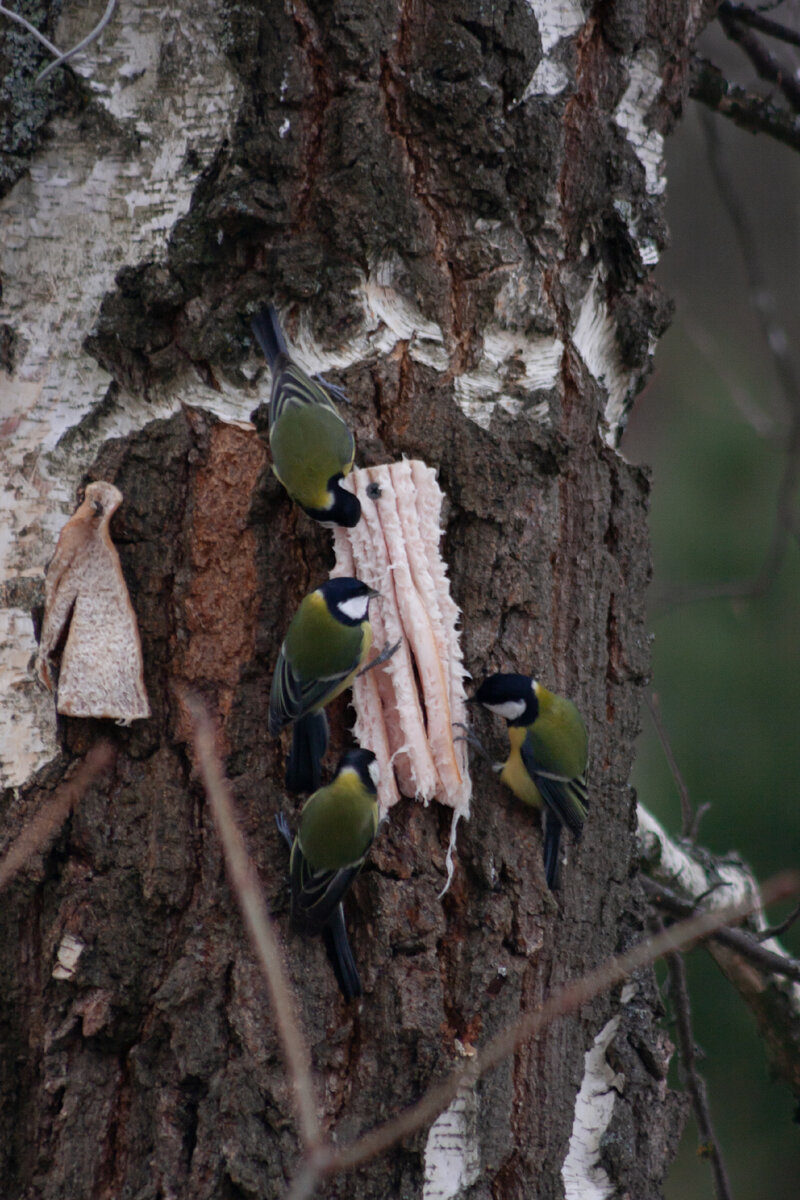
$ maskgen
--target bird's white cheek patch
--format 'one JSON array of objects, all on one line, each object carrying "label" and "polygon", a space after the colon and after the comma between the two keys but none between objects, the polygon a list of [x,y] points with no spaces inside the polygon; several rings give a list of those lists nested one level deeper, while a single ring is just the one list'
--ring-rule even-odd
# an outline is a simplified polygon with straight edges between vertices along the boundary
[{"label": "bird's white cheek patch", "polygon": [[369,600],[369,596],[357,596],[339,604],[338,607],[342,614],[352,621],[362,622],[366,617],[368,609]]},{"label": "bird's white cheek patch", "polygon": [[466,723],[465,672],[457,625],[461,613],[451,597],[446,565],[439,552],[442,495],[433,470],[420,461],[405,461],[352,471],[345,482],[361,501],[362,518],[353,529],[336,528],[334,539],[336,562],[332,576],[355,576],[381,592],[369,611],[376,649],[403,639],[399,649],[386,664],[356,679],[352,697],[356,712],[355,732],[360,744],[375,754],[382,772],[378,794],[382,815],[397,802],[401,794],[428,802],[433,798],[455,809],[447,858],[448,884],[452,875],[456,825],[461,816],[468,817],[471,789],[465,741],[454,741],[454,722]]},{"label": "bird's white cheek patch", "polygon": [[520,717],[525,710],[527,704],[522,700],[513,700],[498,704],[489,704],[485,705],[490,711],[504,718],[510,722]]}]

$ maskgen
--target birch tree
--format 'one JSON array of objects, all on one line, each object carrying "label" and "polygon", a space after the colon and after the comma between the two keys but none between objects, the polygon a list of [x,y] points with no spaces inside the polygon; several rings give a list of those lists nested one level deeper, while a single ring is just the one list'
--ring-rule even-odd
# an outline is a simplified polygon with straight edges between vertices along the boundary
[{"label": "birch tree", "polygon": [[[3,512],[1,704],[5,840],[12,841],[105,738],[113,764],[85,790],[3,897],[0,1100],[4,1196],[269,1197],[282,1195],[300,1156],[291,1095],[262,981],[239,919],[191,748],[187,690],[211,708],[236,810],[283,942],[319,1089],[322,1125],[344,1141],[402,1109],[504,1026],[644,932],[647,908],[637,877],[635,802],[628,781],[647,667],[648,479],[616,450],[630,403],[647,374],[670,307],[651,278],[665,240],[663,142],[687,95],[690,50],[712,7],[689,0],[594,6],[568,0],[419,3],[199,3],[183,8],[124,3],[87,51],[36,85],[50,54],[21,27],[4,24],[6,154],[1,204]],[[454,882],[442,901],[450,813],[406,798],[393,808],[353,893],[347,917],[366,992],[360,1004],[342,1003],[320,945],[288,934],[285,854],[273,818],[283,806],[283,746],[265,730],[271,674],[282,635],[301,597],[328,575],[331,535],[294,508],[270,472],[268,452],[249,416],[267,396],[268,376],[251,340],[248,313],[268,299],[279,305],[300,362],[346,389],[360,465],[417,457],[436,469],[447,500],[442,546],[461,620],[465,664],[477,681],[492,669],[529,672],[576,701],[589,727],[591,808],[582,842],[570,846],[556,898],[544,887],[539,823],[476,761],[470,819],[459,824]],[[685,1108],[665,1082],[671,1051],[654,978],[648,970],[549,1026],[425,1129],[353,1173],[326,1181],[327,1196],[516,1197],[659,1196]],[[43,571],[87,481],[110,481],[125,497],[110,525],[140,629],[151,717],[122,728],[105,721],[58,716],[33,672],[44,592]],[[103,13],[93,5],[29,5],[27,15],[60,50],[77,43]],[[332,741],[345,744],[350,720],[344,699],[332,711]],[[498,759],[504,735],[487,721],[480,730]]]}]

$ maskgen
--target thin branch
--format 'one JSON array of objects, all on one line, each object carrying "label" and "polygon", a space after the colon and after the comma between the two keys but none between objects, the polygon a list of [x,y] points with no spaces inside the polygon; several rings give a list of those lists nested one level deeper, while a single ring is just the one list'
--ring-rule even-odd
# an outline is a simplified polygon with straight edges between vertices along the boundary
[{"label": "thin branch", "polygon": [[778,86],[791,106],[796,111],[800,111],[800,85],[791,70],[787,70],[746,25],[738,20],[730,11],[730,7],[723,2],[718,12],[720,24],[727,37],[738,45],[749,59],[761,78]]},{"label": "thin branch", "polygon": [[192,722],[194,747],[201,776],[221,840],[231,886],[240,908],[244,923],[267,985],[278,1031],[294,1093],[302,1142],[307,1150],[314,1151],[323,1141],[312,1080],[310,1054],[296,1014],[297,1002],[290,985],[277,938],[265,904],[256,872],[237,824],[227,782],[224,777],[214,744],[214,730],[205,706],[197,697],[186,695],[184,699]]},{"label": "thin branch", "polygon": [[116,7],[117,0],[109,0],[106,10],[100,21],[89,34],[75,46],[63,54],[55,51],[59,56],[56,61],[48,65],[37,77],[37,83],[41,82],[51,74],[59,67],[66,63],[96,40],[110,22]]},{"label": "thin branch", "polygon": [[293,1180],[285,1200],[309,1200],[314,1194],[321,1181],[329,1156],[325,1148],[321,1146],[318,1151],[306,1156]]},{"label": "thin branch", "polygon": [[652,602],[651,615],[653,619],[660,617],[676,608],[691,604],[720,599],[737,600],[753,600],[765,595],[772,583],[772,576],[766,577],[762,568],[755,577],[724,581],[717,584],[688,585],[662,588]]},{"label": "thin branch", "polygon": [[461,1089],[470,1086],[554,1020],[573,1011],[667,953],[674,953],[715,933],[721,926],[735,923],[762,906],[800,893],[800,873],[787,872],[764,885],[760,896],[752,893],[728,908],[700,913],[646,940],[624,955],[612,957],[593,971],[551,995],[545,1003],[491,1040],[466,1067],[452,1073],[444,1082],[428,1091],[417,1104],[349,1145],[336,1147],[323,1139],[315,1105],[307,1046],[295,1018],[291,992],[255,872],[236,824],[228,789],[214,747],[214,731],[204,706],[194,697],[185,697],[191,719],[198,764],[223,845],[228,871],[271,995],[277,1025],[294,1088],[306,1154],[289,1194],[292,1200],[307,1200],[324,1176],[360,1165],[427,1125],[453,1101]]},{"label": "thin branch", "polygon": [[654,692],[650,694],[645,692],[645,700],[672,775],[679,793],[682,817],[682,836],[694,838],[696,834],[696,819],[692,806],[687,786],[682,776],[663,722],[658,694]]},{"label": "thin branch", "polygon": [[[721,926],[711,937],[744,957],[763,972],[782,976],[800,983],[800,961],[787,955],[779,954],[764,947],[761,943],[761,933],[755,935],[743,930]],[[642,887],[649,899],[658,909],[674,917],[686,918],[696,911],[697,902],[684,899],[671,889],[643,875],[641,879]]]},{"label": "thin branch", "polygon": [[797,920],[800,916],[800,905],[797,905],[783,921],[759,931],[757,935],[758,942],[762,942],[774,937],[779,937],[789,929]]},{"label": "thin branch", "polygon": [[51,837],[58,833],[64,822],[92,783],[112,764],[116,753],[110,742],[102,741],[92,747],[68,780],[60,785],[51,799],[41,805],[36,814],[26,825],[13,843],[0,863],[0,891],[6,887],[34,853],[43,849]]},{"label": "thin branch", "polygon": [[751,303],[756,314],[765,343],[771,355],[790,417],[790,425],[785,444],[786,461],[778,492],[776,508],[776,526],[771,546],[760,572],[762,580],[778,569],[782,561],[789,535],[793,532],[794,504],[800,478],[800,375],[791,349],[792,343],[784,326],[778,318],[778,305],[762,264],[755,231],[748,212],[741,201],[733,175],[725,158],[713,122],[707,117],[702,122],[709,152],[709,163],[720,197],[732,223],[746,272]]},{"label": "thin branch", "polygon": [[729,925],[742,919],[763,904],[797,894],[800,889],[800,873],[786,872],[766,883],[761,898],[752,895],[727,908],[698,914],[644,941],[624,955],[612,957],[588,974],[556,991],[538,1008],[526,1014],[516,1023],[489,1041],[467,1067],[454,1072],[444,1081],[427,1092],[419,1102],[351,1144],[320,1155],[318,1161],[320,1172],[328,1174],[354,1167],[374,1157],[433,1121],[455,1098],[461,1089],[472,1084],[560,1016],[575,1011],[584,1004],[621,983],[631,975],[666,954],[681,950],[697,941],[707,938],[723,925]]},{"label": "thin branch", "polygon": [[783,24],[765,16],[760,11],[751,9],[745,4],[731,2],[731,0],[723,0],[719,10],[729,16],[734,18],[741,23],[777,39],[789,45],[800,46],[800,33],[791,29]]},{"label": "thin branch", "polygon": [[800,123],[795,115],[755,94],[727,80],[719,69],[701,56],[695,55],[692,59],[690,73],[690,96],[713,111],[731,120],[741,128],[753,134],[763,133],[795,150],[800,150]]},{"label": "thin branch", "polygon": [[778,423],[773,416],[763,410],[753,395],[751,388],[742,383],[735,365],[731,363],[729,355],[705,326],[694,317],[688,319],[684,317],[681,323],[685,335],[705,359],[710,367],[725,385],[737,410],[758,436],[766,440],[776,441],[785,434],[785,430],[778,427]]},{"label": "thin branch", "polygon": [[19,24],[53,55],[61,58],[61,51],[51,42],[23,16],[15,12],[0,5],[0,15],[4,15]]},{"label": "thin branch", "polygon": [[725,1165],[712,1122],[705,1082],[699,1072],[695,1045],[691,1022],[691,1012],[684,960],[680,953],[666,954],[669,985],[669,992],[675,1017],[680,1059],[687,1091],[690,1097],[700,1137],[702,1155],[710,1159],[714,1175],[716,1193],[719,1200],[732,1200],[732,1193]]}]

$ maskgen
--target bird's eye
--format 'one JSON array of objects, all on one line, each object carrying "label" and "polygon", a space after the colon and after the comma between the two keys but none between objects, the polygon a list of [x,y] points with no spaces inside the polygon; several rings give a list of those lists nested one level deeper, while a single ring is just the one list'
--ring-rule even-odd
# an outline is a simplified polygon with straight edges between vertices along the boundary
[{"label": "bird's eye", "polygon": [[101,502],[96,499],[92,499],[92,508],[96,516],[99,516],[103,514],[103,507]]}]

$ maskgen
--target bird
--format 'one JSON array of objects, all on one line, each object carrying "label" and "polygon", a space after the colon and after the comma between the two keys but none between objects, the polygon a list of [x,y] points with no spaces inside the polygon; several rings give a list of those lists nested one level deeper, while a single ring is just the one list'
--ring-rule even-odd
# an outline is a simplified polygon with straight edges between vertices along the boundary
[{"label": "bird", "polygon": [[377,831],[379,820],[377,797],[379,768],[375,755],[367,749],[349,749],[342,756],[333,779],[309,798],[302,809],[298,831],[294,839],[283,813],[275,816],[279,831],[290,847],[291,923],[294,929],[305,935],[321,934],[342,994],[347,1001],[362,995],[362,985],[347,936],[342,901],[361,868]]},{"label": "bird", "polygon": [[[280,650],[272,681],[269,709],[269,732],[275,737],[286,724],[293,723],[292,744],[286,767],[286,787],[295,793],[314,792],[320,785],[322,760],[328,744],[328,724],[323,708],[350,684],[363,665],[372,643],[372,631],[368,616],[369,601],[379,593],[360,580],[350,577],[339,577],[327,581],[304,598],[291,622]],[[390,655],[384,651],[369,668]]]},{"label": "bird", "polygon": [[566,826],[579,840],[589,805],[586,777],[588,741],[585,725],[577,708],[571,700],[553,693],[532,677],[520,674],[495,673],[485,679],[469,702],[476,703],[505,718],[508,728],[510,752],[506,762],[493,765],[504,784],[523,802],[544,809],[544,863],[547,885],[553,892],[559,885],[559,852],[562,827]]},{"label": "bird", "polygon": [[313,519],[327,526],[354,527],[360,519],[361,506],[357,497],[340,485],[353,466],[355,447],[353,434],[338,413],[331,395],[344,396],[342,390],[312,378],[290,357],[275,307],[269,303],[251,318],[251,328],[269,364],[272,376],[269,410],[269,440],[273,461],[273,471],[291,498]]}]

